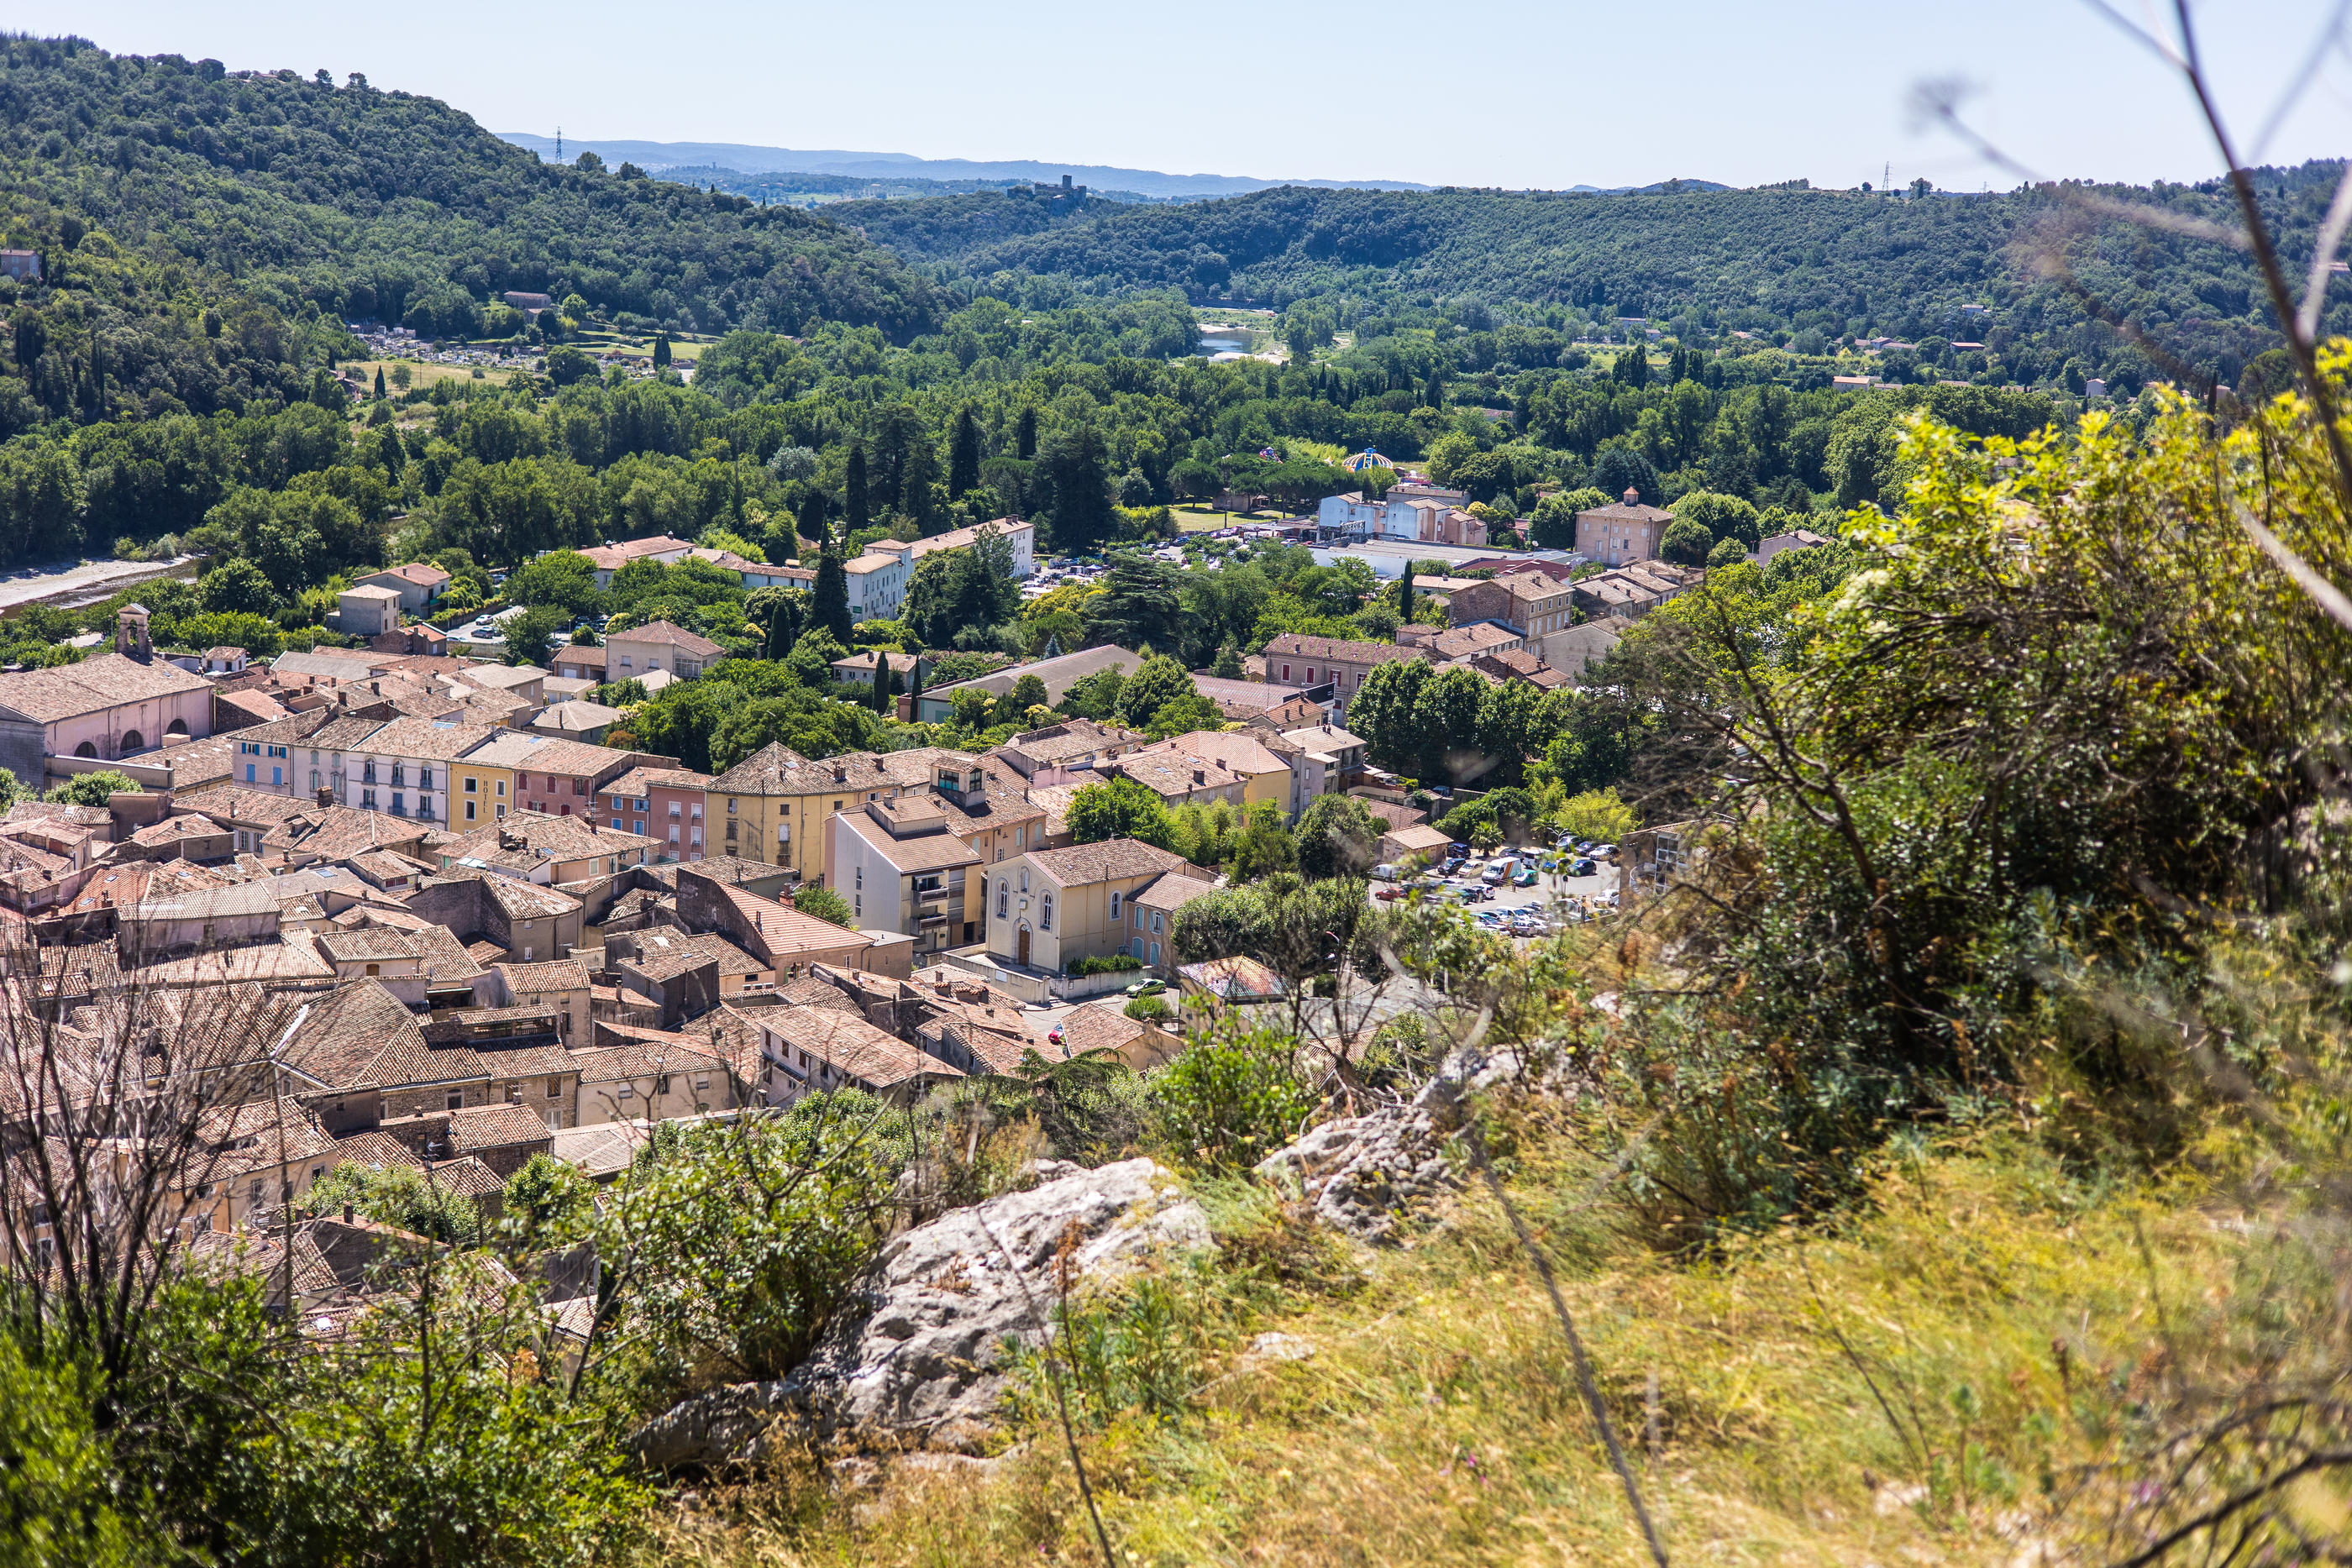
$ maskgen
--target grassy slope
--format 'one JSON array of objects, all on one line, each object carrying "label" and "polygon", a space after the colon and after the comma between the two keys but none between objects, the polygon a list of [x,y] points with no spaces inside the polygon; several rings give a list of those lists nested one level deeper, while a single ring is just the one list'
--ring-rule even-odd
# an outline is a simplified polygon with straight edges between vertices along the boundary
[{"label": "grassy slope", "polygon": [[[2039,1472],[2090,1452],[2084,1428],[2069,1416],[2052,1341],[2068,1340],[2076,1364],[2134,1377],[2156,1350],[2156,1316],[2134,1223],[2143,1222],[2174,1325],[2228,1277],[2226,1246],[2190,1207],[2137,1198],[2094,1202],[2033,1150],[1997,1143],[1888,1166],[1864,1216],[1833,1235],[1785,1231],[1715,1267],[1678,1268],[1609,1231],[1580,1166],[1521,1171],[1515,1186],[1568,1274],[1568,1293],[1629,1445],[1641,1452],[1646,1375],[1659,1376],[1663,1451],[1636,1464],[1677,1561],[1781,1564],[1904,1561],[2008,1563],[2031,1538],[2063,1539],[2080,1521],[2047,1521]],[[1186,1315],[1206,1325],[1195,1400],[1177,1419],[1129,1418],[1087,1439],[1087,1460],[1114,1545],[1132,1562],[1318,1563],[1647,1561],[1582,1406],[1547,1300],[1490,1200],[1464,1197],[1445,1227],[1412,1249],[1357,1258],[1297,1234],[1258,1200],[1223,1207],[1223,1260],[1184,1282]],[[746,1494],[668,1532],[660,1556],[693,1564],[1001,1563],[1097,1561],[1058,1436],[1044,1426],[992,1476],[957,1469],[905,1472],[877,1500],[790,1490]],[[1916,1416],[1937,1458],[1926,1464],[1896,1432],[1826,1324],[1832,1320],[1906,1423]],[[1236,1353],[1266,1328],[1298,1335],[1318,1347],[1309,1360],[1253,1368]],[[1964,1479],[1956,1473],[1973,1443],[1985,1451]],[[2036,1412],[2052,1421],[2049,1445],[2033,1436]]]}]

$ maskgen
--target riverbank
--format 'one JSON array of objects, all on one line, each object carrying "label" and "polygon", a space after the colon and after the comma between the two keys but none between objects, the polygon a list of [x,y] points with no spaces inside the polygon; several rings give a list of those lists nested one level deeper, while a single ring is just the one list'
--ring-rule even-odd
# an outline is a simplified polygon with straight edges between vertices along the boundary
[{"label": "riverbank", "polygon": [[31,604],[48,603],[66,610],[97,602],[128,587],[166,577],[194,578],[199,557],[184,556],[164,562],[109,559],[85,560],[71,565],[52,564],[0,574],[0,613],[12,612]]}]

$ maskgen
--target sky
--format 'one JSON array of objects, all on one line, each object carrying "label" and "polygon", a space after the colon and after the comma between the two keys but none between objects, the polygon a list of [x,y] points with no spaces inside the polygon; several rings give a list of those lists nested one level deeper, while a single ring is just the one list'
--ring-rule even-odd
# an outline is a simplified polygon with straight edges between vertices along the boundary
[{"label": "sky", "polygon": [[[1643,4],[1499,0],[1456,7],[1381,0],[1200,0],[1180,8],[1049,0],[811,6],[772,0],[576,1],[552,11],[507,11],[449,0],[405,0],[395,10],[278,0],[81,0],[0,23],[31,32],[69,27],[111,51],[217,57],[232,68],[363,72],[373,86],[441,97],[496,131],[903,152],[931,158],[1033,159],[1267,178],[1388,179],[1508,188],[1636,184],[1679,175],[1743,185],[1803,177],[1823,186],[1926,177],[1945,189],[2009,188],[2020,178],[1920,118],[1911,104],[1922,82],[1964,82],[1968,113],[2014,162],[2042,176],[2138,182],[2209,177],[2222,166],[2177,75],[2083,0],[1654,0]],[[2307,92],[2258,151],[2255,135],[2325,28],[2334,0],[2210,0],[2200,8],[2208,65],[2252,162],[2340,156],[2352,147],[2352,54],[2327,50]],[[2137,20],[2152,0],[2105,0]]]}]

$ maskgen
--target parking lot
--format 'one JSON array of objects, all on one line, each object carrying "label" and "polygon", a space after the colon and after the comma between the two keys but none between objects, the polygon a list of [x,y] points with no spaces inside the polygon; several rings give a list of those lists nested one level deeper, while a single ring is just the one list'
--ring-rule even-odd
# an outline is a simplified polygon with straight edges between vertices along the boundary
[{"label": "parking lot", "polygon": [[[1515,911],[1530,910],[1545,917],[1548,932],[1560,929],[1564,912],[1573,905],[1585,905],[1596,902],[1603,904],[1619,888],[1619,869],[1613,862],[1603,862],[1594,874],[1581,877],[1558,876],[1539,873],[1534,885],[1522,887],[1507,883],[1488,888],[1488,896],[1462,906],[1475,918],[1492,911],[1507,918]],[[1463,882],[1482,882],[1485,862],[1473,860],[1446,881],[1445,898],[1454,896],[1450,889]],[[1407,885],[1375,883],[1371,885],[1375,898],[1384,886]],[[1422,894],[1425,897],[1436,895],[1434,890]]]}]

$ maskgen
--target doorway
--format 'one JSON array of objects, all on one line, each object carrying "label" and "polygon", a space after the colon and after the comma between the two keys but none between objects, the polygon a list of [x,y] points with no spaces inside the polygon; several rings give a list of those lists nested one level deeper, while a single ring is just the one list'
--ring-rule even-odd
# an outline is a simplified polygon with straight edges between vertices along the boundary
[{"label": "doorway", "polygon": [[1019,928],[1017,938],[1017,962],[1024,967],[1029,967],[1031,959],[1031,946],[1032,932],[1028,925],[1024,925]]}]

